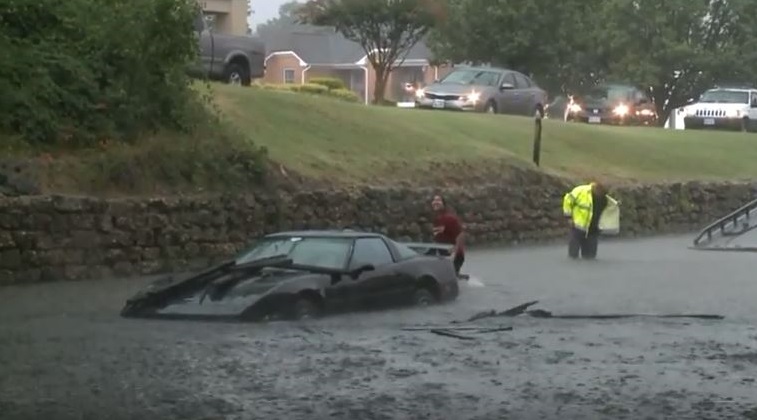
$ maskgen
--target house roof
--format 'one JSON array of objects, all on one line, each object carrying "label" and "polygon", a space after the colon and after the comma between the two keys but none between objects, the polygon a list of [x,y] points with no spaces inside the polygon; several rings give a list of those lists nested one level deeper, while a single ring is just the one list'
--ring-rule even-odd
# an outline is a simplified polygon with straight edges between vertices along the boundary
[{"label": "house roof", "polygon": [[[359,44],[349,40],[329,27],[318,27],[307,25],[289,25],[269,29],[259,35],[265,44],[269,53],[292,51],[306,63],[312,65],[353,65],[366,56],[365,52]],[[433,55],[425,43],[419,42],[410,51],[406,59],[419,60],[430,60]]]}]

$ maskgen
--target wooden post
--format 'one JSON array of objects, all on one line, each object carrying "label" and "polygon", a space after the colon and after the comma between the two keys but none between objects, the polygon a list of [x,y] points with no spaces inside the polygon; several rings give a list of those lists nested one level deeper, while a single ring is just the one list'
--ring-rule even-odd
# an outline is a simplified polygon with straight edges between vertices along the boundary
[{"label": "wooden post", "polygon": [[540,164],[541,139],[542,135],[542,119],[541,112],[537,111],[535,114],[535,126],[533,146],[533,151],[532,160],[536,164],[537,168]]}]

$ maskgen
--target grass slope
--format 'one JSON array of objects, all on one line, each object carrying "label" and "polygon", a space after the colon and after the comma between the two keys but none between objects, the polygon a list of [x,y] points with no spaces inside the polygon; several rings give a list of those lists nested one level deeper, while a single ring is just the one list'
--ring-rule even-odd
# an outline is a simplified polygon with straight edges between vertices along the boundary
[{"label": "grass slope", "polygon": [[[503,164],[530,165],[533,123],[528,117],[475,114],[364,106],[316,96],[214,85],[213,89],[219,106],[230,120],[259,145],[267,147],[272,159],[303,175],[321,179],[354,183],[370,182],[374,183],[427,179],[434,173],[468,172],[472,175],[489,176],[504,168]],[[596,126],[549,120],[544,122],[541,165],[549,171],[570,176],[633,181],[700,179],[751,178],[757,176],[757,135],[725,132],[668,130],[645,127]]]}]

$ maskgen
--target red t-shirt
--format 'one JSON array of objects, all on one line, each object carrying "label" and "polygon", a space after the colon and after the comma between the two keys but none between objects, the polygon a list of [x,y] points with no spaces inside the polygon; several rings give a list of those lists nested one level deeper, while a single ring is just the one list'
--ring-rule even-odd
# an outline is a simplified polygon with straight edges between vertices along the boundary
[{"label": "red t-shirt", "polygon": [[[458,236],[462,233],[462,225],[459,218],[451,212],[445,210],[445,212],[438,214],[433,221],[434,239],[436,242],[454,245]],[[458,251],[459,254],[463,254],[464,250],[462,246]]]}]

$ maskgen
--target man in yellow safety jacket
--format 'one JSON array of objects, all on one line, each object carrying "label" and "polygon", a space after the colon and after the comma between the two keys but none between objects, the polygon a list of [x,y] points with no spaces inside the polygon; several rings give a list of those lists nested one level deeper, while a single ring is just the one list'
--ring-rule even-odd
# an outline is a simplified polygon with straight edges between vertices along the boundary
[{"label": "man in yellow safety jacket", "polygon": [[596,258],[599,234],[619,234],[619,220],[620,214],[618,202],[608,194],[607,190],[601,183],[593,182],[592,183],[575,187],[563,197],[563,213],[568,220],[570,228],[569,243],[569,256],[573,259],[577,259],[580,253],[583,259],[592,259]]}]

